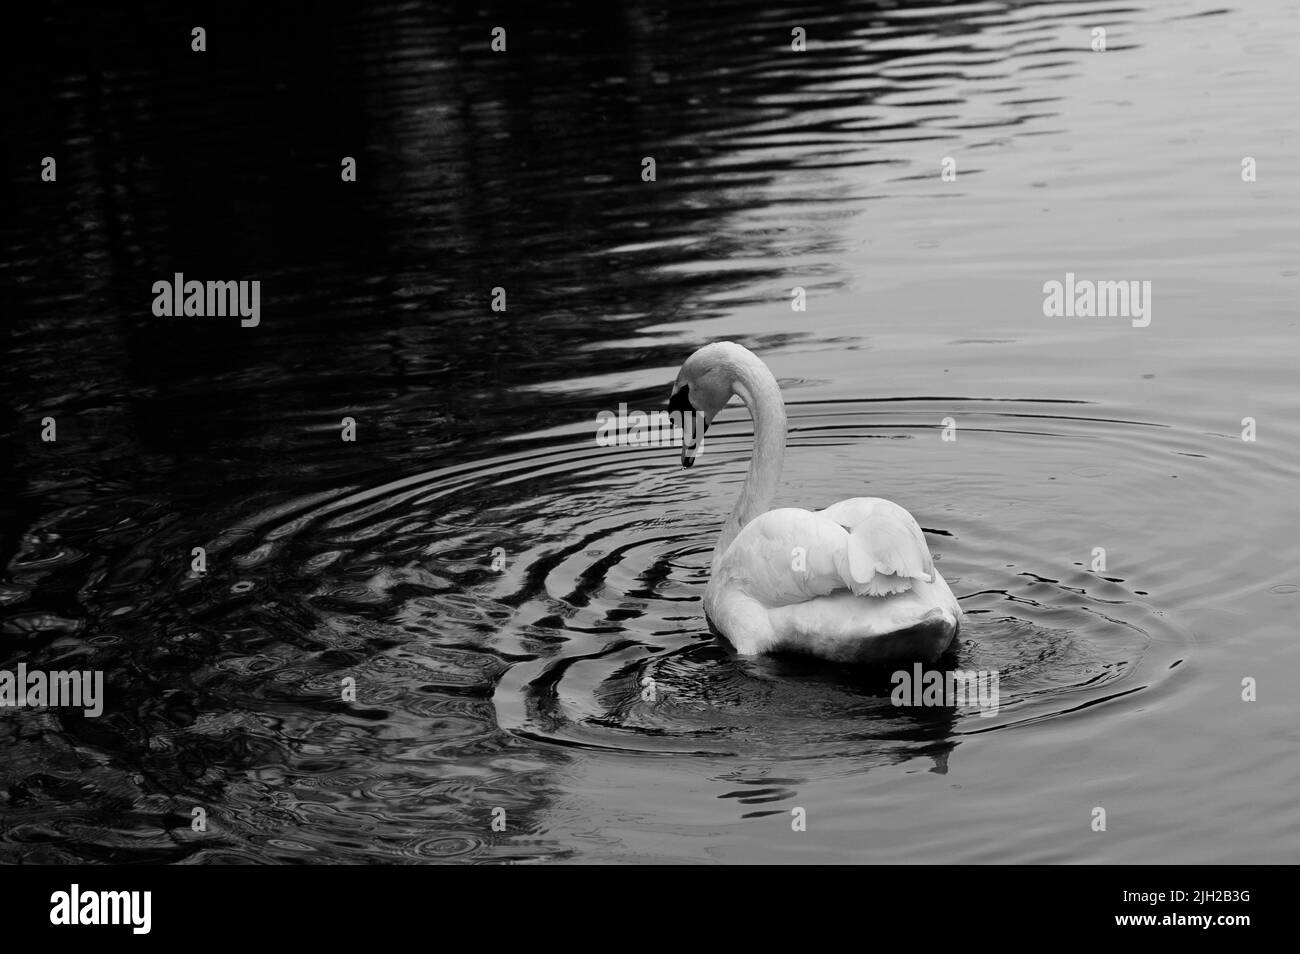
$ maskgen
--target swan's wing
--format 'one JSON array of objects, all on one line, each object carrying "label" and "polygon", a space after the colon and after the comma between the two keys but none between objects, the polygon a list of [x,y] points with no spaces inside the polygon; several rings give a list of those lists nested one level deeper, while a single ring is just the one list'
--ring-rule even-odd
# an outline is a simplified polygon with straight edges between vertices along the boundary
[{"label": "swan's wing", "polygon": [[933,560],[920,526],[908,511],[893,502],[880,498],[852,498],[837,503],[818,513],[848,531],[847,549],[848,569],[854,593],[865,592],[870,595],[885,595],[909,589],[913,578],[933,583],[935,576]]},{"label": "swan's wing", "polygon": [[880,498],[853,498],[816,513],[788,507],[762,513],[743,528],[722,557],[709,584],[713,593],[736,587],[769,607],[793,604],[846,589],[859,596],[882,597],[909,591],[916,580],[933,583],[936,579],[933,561],[919,524],[904,508]]},{"label": "swan's wing", "polygon": [[735,586],[767,606],[787,605],[848,588],[846,547],[849,535],[842,526],[818,513],[795,508],[780,508],[763,513],[749,522],[736,537],[723,555],[713,574],[711,586],[717,590]]}]

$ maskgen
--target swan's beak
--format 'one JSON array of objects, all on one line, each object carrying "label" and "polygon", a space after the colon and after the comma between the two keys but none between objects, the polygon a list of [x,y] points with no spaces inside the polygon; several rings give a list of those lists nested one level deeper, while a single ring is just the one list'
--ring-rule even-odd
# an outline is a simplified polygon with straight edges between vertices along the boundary
[{"label": "swan's beak", "polygon": [[671,395],[668,408],[669,412],[678,414],[682,429],[683,439],[681,461],[683,467],[688,468],[692,466],[699,451],[702,439],[708,427],[709,422],[705,414],[696,410],[690,400],[689,385],[685,385]]},{"label": "swan's beak", "polygon": [[684,431],[682,454],[682,466],[689,469],[694,463],[702,441],[704,430],[708,428],[702,415],[696,414],[691,416],[696,423],[693,428],[689,428]]}]

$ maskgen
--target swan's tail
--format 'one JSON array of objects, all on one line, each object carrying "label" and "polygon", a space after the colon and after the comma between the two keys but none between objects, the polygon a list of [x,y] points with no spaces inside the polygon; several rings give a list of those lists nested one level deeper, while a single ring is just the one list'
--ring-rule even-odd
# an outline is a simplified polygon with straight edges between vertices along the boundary
[{"label": "swan's tail", "polygon": [[909,591],[917,579],[930,584],[935,581],[933,560],[919,525],[907,511],[895,505],[890,507],[875,506],[868,516],[853,527],[847,541],[847,573],[843,573],[844,582],[854,594],[881,597]]}]

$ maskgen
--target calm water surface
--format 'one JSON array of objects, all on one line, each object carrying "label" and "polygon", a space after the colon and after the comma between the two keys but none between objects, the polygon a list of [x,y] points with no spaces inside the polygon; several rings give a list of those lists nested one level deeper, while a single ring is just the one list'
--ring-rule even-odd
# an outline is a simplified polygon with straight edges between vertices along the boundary
[{"label": "calm water surface", "polygon": [[[486,50],[494,15],[439,5],[381,4],[348,20],[260,13],[259,27],[213,21],[210,53],[197,57],[176,18],[52,17],[31,34],[20,89],[7,103],[4,362],[0,521],[0,664],[104,670],[109,694],[102,718],[19,709],[0,716],[0,860],[39,862],[640,861],[1295,862],[1300,851],[1296,703],[1300,582],[1297,298],[1300,293],[1300,4],[1194,2],[881,4],[847,14],[836,4],[565,5],[510,14],[508,56]],[[786,659],[739,660],[711,637],[700,609],[712,543],[740,488],[753,430],[742,407],[725,412],[691,472],[666,448],[596,447],[598,411],[663,406],[675,370],[692,348],[725,337],[758,350],[783,384],[792,428],[779,504],[818,507],[855,494],[885,495],[913,510],[968,617],[943,666],[1000,671],[1001,710],[894,708],[887,674]],[[262,324],[152,317],[150,285],[173,274],[263,281]],[[1042,317],[1042,284],[1065,275],[1153,282],[1152,323]],[[32,156],[60,156],[57,185],[34,182]],[[358,183],[338,182],[342,155],[358,158]],[[192,547],[208,549],[207,575],[188,572]],[[808,53],[788,51],[793,25],[808,29]],[[58,443],[38,440],[43,415],[58,419]],[[190,831],[193,806],[207,808],[209,832]],[[359,422],[356,444],[338,439],[343,416]],[[492,287],[507,288],[508,312],[489,310]],[[640,181],[641,157],[656,157],[658,181]],[[1108,28],[1107,52],[1090,50],[1092,27]],[[791,312],[792,287],[807,289],[807,313]],[[339,701],[342,678],[356,679],[358,702]],[[1241,181],[1242,157],[1257,159],[1258,182]],[[942,157],[957,159],[957,181],[939,180]],[[1090,830],[1094,806],[1107,809],[1108,831]],[[1244,678],[1258,679],[1258,702],[1241,701]]]}]

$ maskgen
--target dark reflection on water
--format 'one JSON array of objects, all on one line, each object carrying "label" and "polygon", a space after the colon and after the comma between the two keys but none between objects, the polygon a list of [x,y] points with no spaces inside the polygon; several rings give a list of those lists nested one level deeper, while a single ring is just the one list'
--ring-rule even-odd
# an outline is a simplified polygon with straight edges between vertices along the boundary
[{"label": "dark reflection on water", "polygon": [[[20,709],[0,716],[0,858],[38,862],[645,859],[1197,860],[1220,841],[1173,846],[1162,831],[1171,794],[1190,784],[1203,817],[1241,804],[1229,779],[1254,772],[1260,791],[1285,788],[1275,728],[1244,722],[1230,703],[1243,675],[1276,667],[1294,590],[1295,542],[1275,529],[1299,467],[1292,420],[1295,186],[1269,184],[1270,209],[1205,186],[1194,158],[1266,150],[1284,168],[1295,116],[1277,111],[1279,57],[1230,12],[1153,5],[380,4],[350,11],[235,6],[211,15],[207,52],[188,49],[191,23],[169,8],[48,13],[6,65],[0,664],[104,670],[108,693],[102,718]],[[690,479],[665,449],[597,448],[594,415],[621,402],[657,407],[674,368],[693,344],[733,336],[768,354],[792,404],[787,502],[818,506],[871,489],[917,514],[969,615],[945,667],[1000,670],[1005,700],[994,716],[945,707],[899,710],[886,678],[796,660],[736,660],[700,617],[710,545],[737,489],[749,424],[736,412],[711,433],[707,462]],[[1038,288],[1070,267],[1128,277],[1137,262],[1169,292],[1149,337],[1121,341],[1114,329],[1044,329]],[[260,279],[263,324],[151,315],[151,284],[176,272],[200,279]],[[1166,37],[1226,37],[1211,61],[1219,79],[1181,127],[1119,78],[1144,69],[1171,89],[1187,82]],[[1185,725],[1206,713],[1249,738],[1270,739],[1189,782]],[[1109,798],[1149,826],[1119,849],[1086,839],[1087,810]],[[1266,419],[1277,443],[1243,458],[1235,422],[1251,411]],[[1165,178],[1103,144],[1156,131],[1145,147]],[[1296,830],[1296,810],[1266,798],[1257,824]],[[1110,26],[1110,72],[1087,49],[1090,28]],[[814,820],[804,844],[786,841],[793,806]],[[958,414],[962,437],[949,446],[934,435],[945,415]],[[959,154],[961,183],[938,179],[939,158]],[[1171,755],[1144,775],[1130,768],[1149,750]],[[58,183],[33,173],[42,155],[58,157]],[[508,27],[508,55],[488,49],[491,27]],[[940,791],[911,786],[915,773],[953,781]],[[806,288],[813,307],[789,311],[792,285]],[[792,26],[809,31],[809,53],[790,51]],[[340,158],[358,160],[358,182],[339,182]],[[1227,248],[1220,228],[1264,237]],[[1093,546],[1112,552],[1109,571],[1089,567]],[[340,419],[358,421],[358,442],[339,440]],[[190,571],[192,547],[207,549],[208,572]],[[38,421],[57,419],[58,440],[42,443]],[[1209,263],[1228,262],[1237,277],[1209,279]],[[189,827],[195,806],[208,811],[209,832]],[[657,160],[657,182],[641,181],[642,157]],[[492,290],[505,288],[508,310],[494,312]],[[1244,316],[1226,342],[1223,313]]]}]

